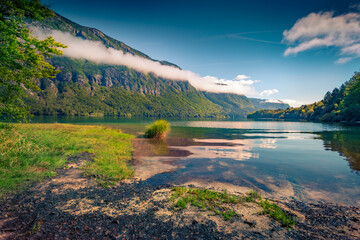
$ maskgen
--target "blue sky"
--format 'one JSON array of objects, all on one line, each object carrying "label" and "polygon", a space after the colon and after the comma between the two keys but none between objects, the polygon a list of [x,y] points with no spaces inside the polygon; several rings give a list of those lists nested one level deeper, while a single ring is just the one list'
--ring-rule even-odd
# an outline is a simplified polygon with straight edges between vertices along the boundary
[{"label": "blue sky", "polygon": [[[358,5],[360,1],[334,0],[271,1],[267,0],[209,1],[107,1],[93,1],[45,0],[51,9],[75,22],[85,26],[94,27],[155,59],[170,61],[185,69],[204,76],[208,75],[226,79],[233,79],[239,75],[248,75],[251,79],[260,81],[253,85],[259,94],[264,90],[275,89],[279,91],[269,96],[264,95],[256,97],[275,99],[289,99],[304,103],[309,103],[320,100],[327,91],[339,86],[350,78],[359,68],[360,58],[355,45],[359,41],[353,37],[357,31],[347,33],[350,39],[341,41],[332,37],[342,35],[343,26],[339,26],[339,31],[334,33],[328,29],[312,36],[308,33],[299,33],[301,27],[290,32],[288,39],[284,39],[283,31],[292,29],[297,21],[313,13],[331,26],[331,21],[340,22],[343,18],[335,18],[339,16],[346,16],[356,24],[358,16],[347,15],[351,13],[359,13]],[[313,38],[327,39],[323,45],[313,45],[306,47]],[[288,55],[284,56],[286,49],[300,46]],[[344,58],[343,63],[337,63],[340,58]]]}]

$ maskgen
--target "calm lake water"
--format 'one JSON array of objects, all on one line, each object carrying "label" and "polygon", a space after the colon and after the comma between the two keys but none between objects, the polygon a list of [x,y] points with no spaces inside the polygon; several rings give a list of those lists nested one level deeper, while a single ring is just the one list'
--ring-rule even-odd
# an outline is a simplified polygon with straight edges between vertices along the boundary
[{"label": "calm lake water", "polygon": [[[148,140],[139,138],[134,141],[136,149],[134,153],[134,162],[137,177],[152,184],[190,184],[209,187],[225,188],[235,191],[258,190],[268,197],[283,199],[293,198],[305,201],[317,202],[328,201],[351,205],[360,206],[360,127],[330,124],[299,122],[243,121],[170,121],[172,128],[167,140]],[[141,137],[146,125],[152,121],[146,120],[127,120],[111,118],[36,118],[33,122],[63,122],[81,124],[99,124],[121,129],[125,132]]]}]

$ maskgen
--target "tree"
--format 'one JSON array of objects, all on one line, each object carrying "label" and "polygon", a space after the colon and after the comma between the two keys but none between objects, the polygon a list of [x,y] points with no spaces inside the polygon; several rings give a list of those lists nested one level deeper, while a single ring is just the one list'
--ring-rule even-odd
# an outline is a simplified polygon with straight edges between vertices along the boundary
[{"label": "tree", "polygon": [[40,0],[1,0],[0,3],[0,100],[0,117],[5,120],[25,121],[29,116],[26,105],[22,100],[25,89],[35,91],[40,91],[39,87],[35,84],[35,80],[41,78],[54,78],[58,72],[53,66],[45,60],[53,54],[60,55],[63,53],[57,48],[66,46],[55,41],[51,36],[44,40],[40,40],[32,36],[30,31],[26,26],[23,20],[27,18],[39,20],[50,17],[54,14],[50,9],[40,3]]},{"label": "tree", "polygon": [[343,120],[348,121],[360,121],[360,72],[356,72],[352,78],[346,83],[343,100],[341,102],[340,106],[342,110],[341,114],[343,118]]}]

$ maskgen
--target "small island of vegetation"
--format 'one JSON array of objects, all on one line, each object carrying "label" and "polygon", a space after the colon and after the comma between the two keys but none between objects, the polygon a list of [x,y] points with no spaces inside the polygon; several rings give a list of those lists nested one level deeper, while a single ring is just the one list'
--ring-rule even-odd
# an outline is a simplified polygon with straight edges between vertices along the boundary
[{"label": "small island of vegetation", "polygon": [[165,120],[157,120],[152,124],[148,126],[144,134],[145,138],[165,138],[169,130],[170,126],[170,124]]}]

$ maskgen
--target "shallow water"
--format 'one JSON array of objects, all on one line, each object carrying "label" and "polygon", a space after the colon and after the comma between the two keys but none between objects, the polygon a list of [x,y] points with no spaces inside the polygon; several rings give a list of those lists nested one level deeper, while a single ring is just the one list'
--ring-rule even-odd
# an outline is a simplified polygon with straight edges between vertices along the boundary
[{"label": "shallow water", "polygon": [[[166,141],[156,140],[136,139],[134,143],[136,148],[134,155],[134,161],[137,177],[153,184],[193,184],[203,186],[212,186],[237,190],[255,189],[270,197],[287,199],[292,198],[313,202],[324,201],[360,206],[360,128],[355,126],[345,126],[338,124],[330,124],[298,122],[242,121],[171,121],[171,131]],[[149,120],[138,121],[124,120],[112,118],[102,119],[89,118],[87,119],[57,119],[57,122],[67,122],[85,124],[100,124],[122,129],[126,132],[140,136]]]}]

